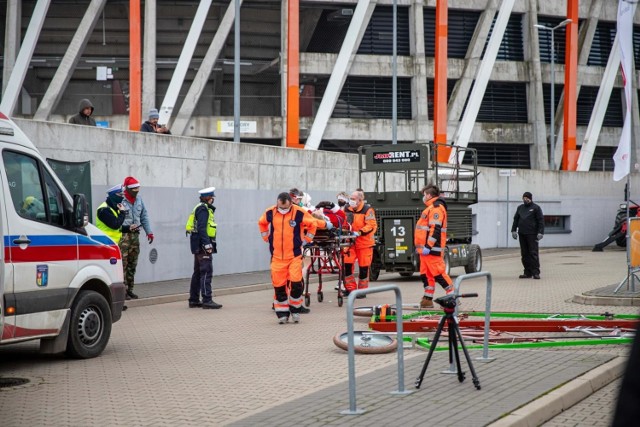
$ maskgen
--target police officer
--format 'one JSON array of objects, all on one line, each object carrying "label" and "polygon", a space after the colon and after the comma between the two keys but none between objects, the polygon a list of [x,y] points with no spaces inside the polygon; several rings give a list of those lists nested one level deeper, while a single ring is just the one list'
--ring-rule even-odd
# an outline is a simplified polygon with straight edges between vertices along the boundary
[{"label": "police officer", "polygon": [[[212,300],[212,254],[217,253],[216,242],[216,224],[214,218],[215,206],[213,206],[215,187],[209,187],[199,191],[200,201],[194,208],[187,222],[186,228],[190,236],[191,251],[194,255],[194,269],[190,286],[189,308],[201,307],[205,309],[218,309],[223,307]],[[199,300],[202,294],[202,301]]]},{"label": "police officer", "polygon": [[[107,191],[107,199],[97,208],[96,217],[96,226],[108,236],[117,244],[120,242],[123,230],[123,224],[126,217],[126,209],[122,203],[124,197],[121,185],[115,185]],[[125,231],[129,231],[129,226],[125,226]]]}]

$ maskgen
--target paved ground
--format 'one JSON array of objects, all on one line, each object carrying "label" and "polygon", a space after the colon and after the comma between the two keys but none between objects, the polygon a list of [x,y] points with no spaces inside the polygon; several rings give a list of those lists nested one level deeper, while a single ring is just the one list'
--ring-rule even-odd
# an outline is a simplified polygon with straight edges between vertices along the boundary
[{"label": "paved ground", "polygon": [[543,425],[545,427],[578,427],[587,425],[593,427],[607,427],[611,425],[613,413],[618,395],[621,380],[617,380],[612,382],[595,393],[562,413]]},{"label": "paved ground", "polygon": [[[256,285],[265,273],[256,273],[255,278],[239,277],[246,285],[240,290],[265,289],[241,294],[231,289],[234,277],[216,277],[216,288],[230,288],[215,298],[225,307],[221,310],[188,309],[182,296],[180,302],[131,307],[114,327],[109,345],[100,358],[76,362],[59,357],[38,356],[36,344],[30,343],[0,348],[0,377],[26,377],[32,382],[24,386],[0,390],[0,412],[3,426],[32,425],[192,425],[261,424],[332,425],[380,424],[378,417],[391,423],[400,418],[405,425],[485,425],[587,371],[627,352],[627,347],[597,346],[566,350],[491,352],[498,359],[490,364],[475,364],[483,389],[475,391],[469,378],[460,385],[456,378],[438,373],[448,364],[440,352],[430,366],[421,390],[407,397],[391,397],[386,393],[398,387],[395,354],[357,355],[358,403],[370,411],[359,417],[338,416],[335,412],[347,408],[347,354],[333,345],[331,337],[346,330],[346,309],[337,307],[334,290],[325,289],[325,301],[320,305],[313,296],[310,314],[304,316],[301,324],[277,325],[271,307],[272,291]],[[637,314],[636,307],[595,307],[571,303],[572,295],[615,283],[626,273],[626,253],[614,250],[596,253],[585,250],[542,253],[542,280],[517,280],[521,267],[518,259],[506,253],[486,253],[484,270],[493,273],[493,310],[562,313],[594,313],[605,312]],[[422,290],[417,278],[406,279],[384,274],[377,284],[394,283],[402,288],[404,302],[418,302]],[[462,292],[478,292],[481,298],[464,300],[463,311],[484,309],[485,279],[463,281]],[[416,349],[406,351],[405,385],[410,389],[427,353]],[[140,296],[147,290],[160,296],[187,292],[186,281],[138,286]],[[460,418],[445,418],[442,414],[443,403],[452,399],[459,403]],[[392,295],[372,294],[361,305],[373,305],[393,302]],[[366,329],[367,318],[356,318],[356,329]],[[564,422],[560,416],[572,417],[568,410],[549,422]]]}]

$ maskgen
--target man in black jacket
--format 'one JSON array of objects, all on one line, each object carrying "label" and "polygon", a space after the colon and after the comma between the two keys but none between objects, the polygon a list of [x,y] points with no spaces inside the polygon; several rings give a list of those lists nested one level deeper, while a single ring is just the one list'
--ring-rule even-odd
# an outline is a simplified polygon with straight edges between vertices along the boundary
[{"label": "man in black jacket", "polygon": [[540,207],[532,201],[532,194],[526,191],[523,195],[523,203],[516,210],[512,227],[512,237],[519,240],[521,251],[521,258],[524,269],[524,273],[518,277],[522,279],[529,278],[540,279],[540,270],[538,242],[543,238],[544,232],[544,219],[542,211]]}]

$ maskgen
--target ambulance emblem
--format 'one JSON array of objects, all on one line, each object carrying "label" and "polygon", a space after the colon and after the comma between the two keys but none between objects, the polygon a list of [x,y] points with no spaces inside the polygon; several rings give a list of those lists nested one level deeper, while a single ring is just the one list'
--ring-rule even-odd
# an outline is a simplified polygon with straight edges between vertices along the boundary
[{"label": "ambulance emblem", "polygon": [[37,265],[36,268],[37,273],[36,274],[36,283],[38,287],[46,287],[48,284],[48,265]]}]

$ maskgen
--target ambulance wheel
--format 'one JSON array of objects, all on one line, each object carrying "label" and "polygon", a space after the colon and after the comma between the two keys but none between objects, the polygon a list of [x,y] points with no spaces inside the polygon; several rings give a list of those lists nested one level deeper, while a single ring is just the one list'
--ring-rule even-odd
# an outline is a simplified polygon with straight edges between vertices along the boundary
[{"label": "ambulance wheel", "polygon": [[307,306],[307,308],[310,304],[310,298],[309,294],[305,294],[305,306]]},{"label": "ambulance wheel", "polygon": [[317,295],[318,302],[321,303],[323,302],[323,292],[321,291],[319,291]]},{"label": "ambulance wheel", "polygon": [[414,272],[401,272],[399,273],[401,277],[409,277],[413,276]]},{"label": "ambulance wheel", "polygon": [[66,353],[70,357],[82,359],[92,358],[100,355],[106,346],[109,340],[112,326],[112,321],[111,312],[108,304],[104,297],[95,291],[81,291],[78,295],[72,307]]},{"label": "ambulance wheel", "polygon": [[338,299],[338,306],[341,307],[343,306],[343,297],[339,296]]}]

